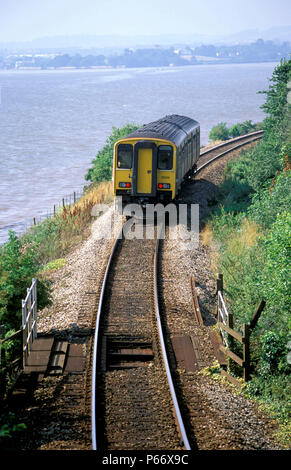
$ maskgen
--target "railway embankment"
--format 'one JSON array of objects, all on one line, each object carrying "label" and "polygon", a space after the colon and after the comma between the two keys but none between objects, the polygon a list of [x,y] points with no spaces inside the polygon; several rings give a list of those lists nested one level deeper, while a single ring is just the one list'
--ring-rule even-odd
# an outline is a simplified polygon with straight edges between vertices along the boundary
[{"label": "railway embankment", "polygon": [[[268,115],[263,122],[264,136],[261,142],[250,151],[243,153],[238,160],[233,159],[227,166],[226,175],[210,203],[212,209],[201,236],[211,249],[212,268],[215,272],[224,274],[225,299],[234,319],[234,328],[239,331],[244,323],[250,323],[256,307],[263,299],[266,305],[251,335],[250,345],[251,367],[251,378],[246,389],[248,396],[255,400],[279,422],[281,442],[290,448],[290,373],[291,369],[289,353],[290,343],[290,281],[291,277],[290,264],[291,247],[290,242],[291,225],[290,170],[291,141],[290,122],[290,104],[287,100],[288,84],[291,74],[291,60],[282,63],[275,69],[263,108]],[[231,363],[230,369],[235,376],[238,372],[235,364]]]}]

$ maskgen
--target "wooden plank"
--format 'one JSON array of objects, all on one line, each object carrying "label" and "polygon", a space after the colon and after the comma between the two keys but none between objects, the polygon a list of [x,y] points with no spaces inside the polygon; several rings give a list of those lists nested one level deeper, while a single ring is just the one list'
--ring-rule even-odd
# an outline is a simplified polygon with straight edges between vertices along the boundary
[{"label": "wooden plank", "polygon": [[68,342],[66,341],[56,341],[54,344],[52,351],[56,353],[56,352],[61,353],[62,353],[66,354],[68,347]]},{"label": "wooden plank", "polygon": [[202,325],[204,324],[200,309],[200,308],[197,295],[195,281],[194,277],[192,276],[190,279],[191,292],[192,296],[192,304],[194,312],[194,315],[198,324]]},{"label": "wooden plank", "polygon": [[176,336],[172,338],[172,342],[175,355],[178,366],[184,369],[188,372],[193,372],[198,370],[198,362],[193,347],[192,342],[189,336]]},{"label": "wooden plank", "polygon": [[31,351],[28,357],[27,364],[27,366],[37,366],[35,365],[45,366],[45,368],[48,363],[49,357],[49,353],[48,351],[44,351],[39,350],[35,351]]},{"label": "wooden plank", "polygon": [[225,354],[237,363],[242,367],[244,366],[244,360],[231,351],[226,348],[222,346],[221,345],[219,349]]},{"label": "wooden plank", "polygon": [[50,369],[59,369],[60,367],[61,371],[63,369],[66,357],[65,354],[59,353],[52,353],[48,367]]},{"label": "wooden plank", "polygon": [[32,351],[40,350],[45,351],[50,351],[52,347],[54,340],[54,338],[52,337],[37,337],[39,338],[35,339],[32,345]]},{"label": "wooden plank", "polygon": [[190,336],[190,337],[193,347],[195,356],[196,356],[198,368],[201,369],[205,367],[206,365],[205,361],[202,354],[199,339],[197,336],[193,335]]},{"label": "wooden plank", "polygon": [[68,373],[68,372],[77,374],[79,373],[83,373],[85,368],[85,358],[82,356],[69,356],[66,363],[65,368],[65,372]]},{"label": "wooden plank", "polygon": [[81,344],[76,344],[74,343],[69,345],[69,357],[73,357],[76,356],[78,357],[83,356],[83,345]]},{"label": "wooden plank", "polygon": [[243,336],[238,332],[229,327],[223,323],[221,322],[217,322],[217,325],[218,327],[223,329],[229,334],[235,338],[240,342],[243,343],[244,341]]}]

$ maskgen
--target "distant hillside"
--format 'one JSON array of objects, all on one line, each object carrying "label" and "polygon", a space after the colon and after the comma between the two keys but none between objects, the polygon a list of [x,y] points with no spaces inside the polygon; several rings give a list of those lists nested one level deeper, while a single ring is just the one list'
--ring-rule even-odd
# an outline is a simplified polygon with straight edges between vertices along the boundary
[{"label": "distant hillside", "polygon": [[286,42],[278,43],[258,39],[250,44],[224,45],[204,45],[193,47],[188,46],[176,47],[168,47],[158,46],[150,48],[126,48],[121,51],[116,52],[107,50],[104,54],[90,52],[84,53],[84,49],[81,53],[59,53],[55,54],[34,52],[24,53],[19,52],[0,55],[0,69],[25,69],[29,68],[46,69],[67,68],[126,67],[151,67],[182,66],[199,64],[268,62],[269,61],[278,62],[282,59],[291,57],[291,43]]},{"label": "distant hillside", "polygon": [[61,52],[71,49],[84,49],[93,48],[98,49],[111,48],[139,47],[143,46],[147,47],[157,45],[165,46],[178,45],[186,45],[197,46],[203,44],[224,44],[229,45],[239,42],[246,43],[251,42],[259,38],[264,40],[285,41],[290,41],[291,35],[291,24],[290,26],[276,27],[266,30],[248,30],[229,35],[221,36],[211,34],[207,35],[198,34],[194,32],[192,33],[148,36],[128,36],[106,35],[83,35],[61,36],[35,38],[31,41],[10,43],[12,42],[4,42],[0,43],[0,49],[6,49],[15,51],[28,49],[32,50],[49,49],[57,49]]}]

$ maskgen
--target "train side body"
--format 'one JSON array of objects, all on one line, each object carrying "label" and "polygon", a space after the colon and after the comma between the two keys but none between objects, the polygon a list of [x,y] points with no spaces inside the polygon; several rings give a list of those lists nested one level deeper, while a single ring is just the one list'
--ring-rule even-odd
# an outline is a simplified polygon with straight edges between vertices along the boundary
[{"label": "train side body", "polygon": [[113,187],[115,196],[123,196],[123,203],[136,202],[143,205],[148,203],[169,202],[177,196],[183,182],[188,178],[192,177],[195,169],[196,163],[200,155],[200,127],[198,122],[184,116],[170,115],[152,123],[145,125],[117,142],[114,147],[113,166]]}]

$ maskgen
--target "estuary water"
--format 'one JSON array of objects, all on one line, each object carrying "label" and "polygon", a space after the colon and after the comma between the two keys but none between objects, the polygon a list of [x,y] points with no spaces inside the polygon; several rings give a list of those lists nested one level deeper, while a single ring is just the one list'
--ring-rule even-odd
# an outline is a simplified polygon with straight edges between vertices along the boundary
[{"label": "estuary water", "polygon": [[199,121],[201,128],[201,145],[207,145],[209,130],[219,122],[225,122],[229,125],[249,119],[256,123],[265,117],[260,107],[266,98],[257,92],[267,89],[276,63],[255,64],[231,64],[132,69],[56,70],[24,70],[0,71],[0,244],[7,240],[9,228],[20,234],[34,218],[46,213],[67,194],[82,190],[85,183],[84,177],[98,151],[102,148],[113,127],[120,127],[129,122],[139,124],[147,123],[169,114],[182,114]]}]

